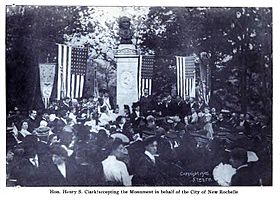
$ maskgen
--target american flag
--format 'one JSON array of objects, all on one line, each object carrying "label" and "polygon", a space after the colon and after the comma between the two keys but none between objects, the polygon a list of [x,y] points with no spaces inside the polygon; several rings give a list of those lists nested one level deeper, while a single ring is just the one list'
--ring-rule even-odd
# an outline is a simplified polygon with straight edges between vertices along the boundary
[{"label": "american flag", "polygon": [[195,58],[192,56],[184,57],[180,56],[176,56],[177,76],[177,94],[184,98],[185,100],[186,96],[195,97]]},{"label": "american flag", "polygon": [[143,94],[144,90],[146,87],[149,91],[149,95],[153,94],[152,93],[152,85],[153,69],[155,60],[153,55],[141,55],[140,58],[139,63],[139,67],[138,86],[138,91],[139,99]]},{"label": "american flag", "polygon": [[87,68],[88,48],[76,48],[61,44],[58,44],[58,65],[59,69],[58,71],[57,94],[57,99],[59,100],[66,97],[74,98],[78,98],[82,97],[84,82]]}]

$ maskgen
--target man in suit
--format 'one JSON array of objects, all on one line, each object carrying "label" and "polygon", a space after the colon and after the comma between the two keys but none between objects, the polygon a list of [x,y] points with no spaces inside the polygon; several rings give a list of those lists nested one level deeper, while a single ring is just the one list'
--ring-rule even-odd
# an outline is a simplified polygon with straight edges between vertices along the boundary
[{"label": "man in suit", "polygon": [[163,185],[162,178],[159,171],[157,166],[157,162],[155,156],[157,153],[157,149],[158,143],[156,139],[156,137],[152,136],[147,138],[143,141],[144,149],[145,149],[144,154],[140,155],[136,165],[135,166],[134,164],[135,168],[134,172],[135,174],[132,181],[133,185],[142,186],[152,186]]},{"label": "man in suit", "polygon": [[249,165],[247,161],[248,161],[247,152],[245,149],[241,148],[236,148],[231,151],[230,161],[229,159],[229,161],[232,166],[232,167],[236,168],[236,174],[233,175],[231,179],[231,186],[256,186],[260,185],[260,178],[257,174],[255,170]]},{"label": "man in suit", "polygon": [[28,123],[28,128],[27,130],[31,133],[32,133],[34,129],[38,127],[39,125],[38,121],[36,117],[37,117],[37,111],[35,110],[31,110],[29,113],[29,118],[27,119]]},{"label": "man in suit", "polygon": [[148,88],[145,88],[144,91],[144,95],[140,97],[140,101],[139,99],[140,105],[140,110],[141,116],[142,116],[146,117],[154,108],[153,104],[154,104],[153,98],[150,94],[149,96],[149,92]]},{"label": "man in suit", "polygon": [[44,155],[39,154],[38,151],[38,145],[36,136],[30,135],[29,135],[24,138],[23,142],[24,154],[22,159],[21,159],[16,167],[13,172],[15,173],[13,175],[17,180],[18,185],[23,186],[29,186],[33,187],[38,186],[42,186],[44,185],[43,166],[46,162],[45,163]]},{"label": "man in suit", "polygon": [[186,123],[184,122],[184,118],[188,113],[188,108],[186,103],[183,98],[180,98],[182,97],[178,95],[176,99],[177,101],[177,112],[176,112],[179,117],[181,121],[181,122]]}]

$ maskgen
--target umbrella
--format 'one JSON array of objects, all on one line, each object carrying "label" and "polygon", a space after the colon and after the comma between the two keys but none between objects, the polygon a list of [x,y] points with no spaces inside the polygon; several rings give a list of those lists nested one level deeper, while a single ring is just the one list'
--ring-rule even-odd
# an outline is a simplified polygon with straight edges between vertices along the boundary
[{"label": "umbrella", "polygon": [[117,138],[121,139],[123,143],[129,143],[129,141],[130,141],[128,137],[121,133],[114,133],[116,134],[112,134],[111,136],[113,139]]}]

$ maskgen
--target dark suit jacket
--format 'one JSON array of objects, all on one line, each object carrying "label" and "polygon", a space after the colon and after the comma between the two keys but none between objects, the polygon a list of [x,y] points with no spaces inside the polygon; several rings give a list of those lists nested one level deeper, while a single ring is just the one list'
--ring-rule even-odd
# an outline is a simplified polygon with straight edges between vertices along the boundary
[{"label": "dark suit jacket", "polygon": [[74,179],[76,178],[75,174],[77,170],[76,169],[76,165],[75,167],[74,163],[66,161],[65,163],[66,167],[66,178],[63,176],[55,164],[51,163],[45,165],[43,170],[44,172],[44,177],[45,183],[44,181],[44,186],[74,186],[77,181],[77,180]]},{"label": "dark suit jacket", "polygon": [[27,120],[28,124],[28,129],[27,129],[31,134],[33,131],[33,130],[39,127],[39,124],[37,120],[35,119],[34,121],[33,119],[29,117]]},{"label": "dark suit jacket", "polygon": [[140,97],[140,101],[139,99],[140,105],[140,112],[141,114],[139,115],[143,116],[147,116],[148,115],[148,111],[150,111],[154,109],[154,104],[153,106],[154,102],[153,98],[150,94],[148,97],[143,97],[145,96]]},{"label": "dark suit jacket", "polygon": [[232,176],[231,181],[231,186],[259,186],[259,177],[255,171],[252,167],[248,166],[249,167],[243,167],[237,170],[235,175]]},{"label": "dark suit jacket", "polygon": [[178,103],[177,108],[177,113],[181,120],[183,120],[185,116],[189,113],[190,108],[188,106],[185,101],[180,101],[182,102]]},{"label": "dark suit jacket", "polygon": [[29,187],[43,186],[44,184],[44,174],[42,168],[43,170],[43,165],[41,160],[39,156],[38,159],[39,166],[37,167],[36,167],[30,162],[28,158],[24,158],[21,160],[13,171],[13,175],[12,176],[17,179],[17,183],[21,186],[31,186]]},{"label": "dark suit jacket", "polygon": [[153,162],[147,155],[144,154],[140,156],[137,162],[135,169],[135,174],[132,180],[132,185],[143,186],[151,186],[162,185],[161,180],[160,182],[161,177],[157,166]]}]

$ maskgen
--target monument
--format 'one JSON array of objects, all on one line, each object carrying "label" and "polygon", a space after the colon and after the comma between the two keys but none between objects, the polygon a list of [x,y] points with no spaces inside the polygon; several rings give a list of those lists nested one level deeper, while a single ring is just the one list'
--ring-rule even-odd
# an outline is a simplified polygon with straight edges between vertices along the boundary
[{"label": "monument", "polygon": [[127,17],[121,17],[119,20],[119,29],[120,43],[117,48],[115,52],[115,56],[117,65],[117,104],[119,105],[120,111],[124,111],[123,110],[124,105],[128,105],[131,106],[133,102],[138,101],[138,64],[139,54],[137,50],[135,45],[132,44],[132,32],[130,28],[130,19]]}]

